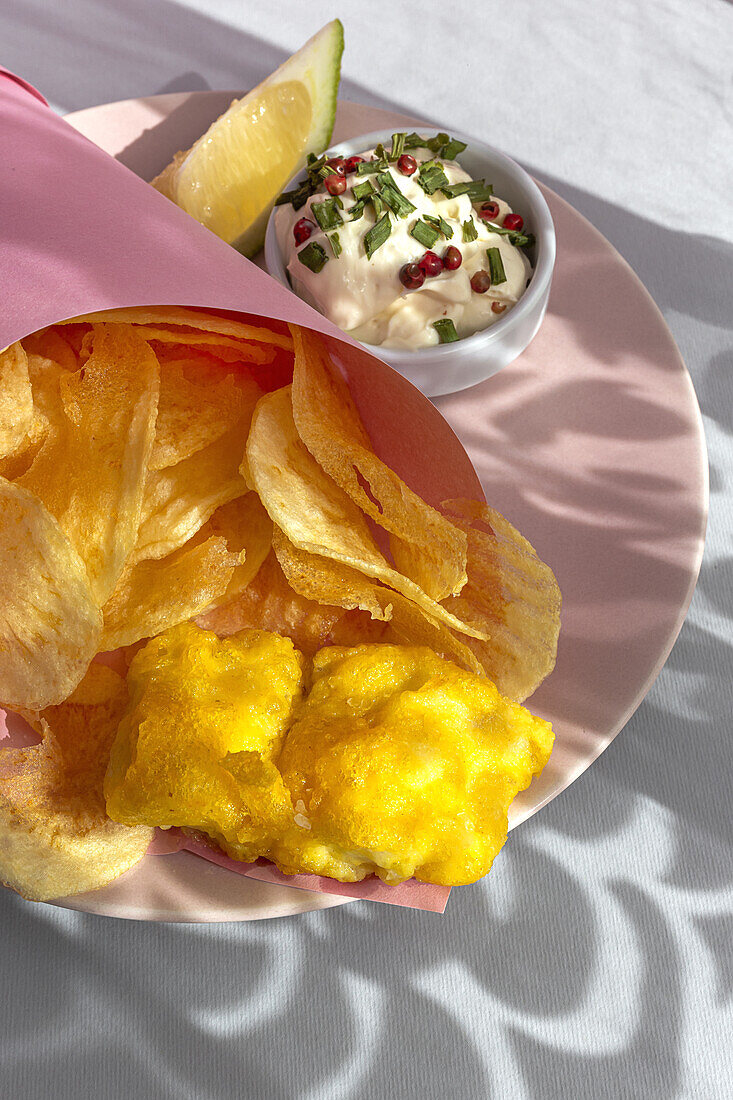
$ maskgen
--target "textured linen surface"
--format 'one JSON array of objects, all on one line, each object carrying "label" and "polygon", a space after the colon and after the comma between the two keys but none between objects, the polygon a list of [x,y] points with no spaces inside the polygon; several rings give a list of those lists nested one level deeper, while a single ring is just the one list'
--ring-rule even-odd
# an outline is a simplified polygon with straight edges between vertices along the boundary
[{"label": "textured linen surface", "polygon": [[34,82],[60,112],[156,92],[251,86],[335,13],[346,21],[343,96],[421,115],[502,146],[586,215],[632,264],[660,306],[688,364],[704,415],[710,457],[711,509],[705,562],[691,610],[667,665],[630,723],[594,766],[563,795],[512,834],[488,881],[452,894],[445,918],[361,903],[284,920],[213,926],[145,925],[66,912],[0,893],[0,985],[5,995],[5,1021],[0,1042],[0,1096],[18,1098],[362,1098],[721,1098],[733,1095],[733,951],[731,774],[733,526],[733,389],[730,346],[733,233],[730,61],[733,54],[733,7],[720,0],[620,0],[608,6],[579,0],[501,3],[373,0],[364,6],[239,0],[70,0],[50,8],[45,0],[0,0],[0,62]]}]

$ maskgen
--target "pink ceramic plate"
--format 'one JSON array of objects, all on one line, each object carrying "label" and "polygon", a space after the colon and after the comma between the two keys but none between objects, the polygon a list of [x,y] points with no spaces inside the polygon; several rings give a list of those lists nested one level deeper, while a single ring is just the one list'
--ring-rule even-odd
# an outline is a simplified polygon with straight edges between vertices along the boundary
[{"label": "pink ceramic plate", "polygon": [[[548,313],[539,335],[517,362],[478,387],[435,401],[468,450],[490,503],[504,513],[530,540],[555,571],[565,599],[557,669],[532,699],[532,708],[552,721],[558,739],[545,773],[514,806],[510,825],[518,825],[568,786],[600,754],[642,701],[667,657],[684,618],[698,574],[707,514],[707,463],[701,419],[691,381],[661,314],[626,262],[586,220],[550,190],[544,189],[557,227],[558,258]],[[193,921],[241,920],[285,915],[343,903],[346,899],[304,892],[242,878],[187,853],[147,859],[112,886],[66,903],[70,907],[130,918]],[[188,146],[238,93],[212,92],[161,96],[100,106],[68,116],[72,125],[148,180],[180,149]],[[386,126],[415,126],[414,119],[344,102],[339,106],[334,141]]]}]

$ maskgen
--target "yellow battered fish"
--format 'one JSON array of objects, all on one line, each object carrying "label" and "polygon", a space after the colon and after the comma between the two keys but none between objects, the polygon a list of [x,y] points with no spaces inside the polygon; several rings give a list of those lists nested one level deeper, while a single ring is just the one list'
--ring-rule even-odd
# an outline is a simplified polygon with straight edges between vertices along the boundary
[{"label": "yellow battered fish", "polygon": [[128,674],[130,701],[114,744],[104,786],[108,815],[115,821],[129,825],[185,826],[202,830],[226,847],[233,845],[240,859],[253,860],[269,847],[271,836],[292,822],[291,801],[273,762],[302,691],[304,659],[287,637],[250,629],[225,640],[186,622],[150,641],[134,658]]},{"label": "yellow battered fish", "polygon": [[312,688],[286,738],[277,765],[299,813],[296,825],[274,844],[270,856],[285,873],[303,871],[354,882],[374,873],[390,884],[410,878],[446,885],[470,884],[486,874],[507,836],[507,811],[512,800],[545,765],[553,745],[551,725],[501,695],[490,681],[463,670],[426,648],[379,644],[321,650],[314,658]]},{"label": "yellow battered fish", "polygon": [[184,825],[209,833],[232,857],[249,861],[264,855],[287,874],[311,873],[354,882],[374,873],[390,884],[410,878],[447,885],[470,883],[485,875],[506,838],[508,805],[545,765],[554,742],[550,725],[504,697],[490,681],[463,670],[424,647],[378,644],[322,648],[313,659],[311,689],[302,703],[303,659],[287,638],[250,629],[225,640],[187,623],[153,640],[135,657],[129,674],[130,705],[114,747],[105,784],[108,814],[126,824]]}]

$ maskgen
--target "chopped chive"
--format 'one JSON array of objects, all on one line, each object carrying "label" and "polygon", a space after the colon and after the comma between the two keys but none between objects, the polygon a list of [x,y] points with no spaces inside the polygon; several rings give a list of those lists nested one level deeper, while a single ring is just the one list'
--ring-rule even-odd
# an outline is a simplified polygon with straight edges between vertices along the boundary
[{"label": "chopped chive", "polygon": [[462,142],[456,139],[451,139],[443,148],[441,153],[442,157],[448,160],[453,160],[461,153],[465,150],[467,146],[465,142]]},{"label": "chopped chive", "polygon": [[403,218],[416,210],[415,205],[410,202],[396,187],[387,186],[383,186],[380,195],[385,205],[394,213],[399,217]]},{"label": "chopped chive", "polygon": [[412,132],[406,136],[403,147],[405,150],[424,147],[425,143],[425,138],[415,132]]},{"label": "chopped chive", "polygon": [[400,217],[405,217],[416,210],[415,205],[403,195],[394,179],[387,171],[377,176],[377,182],[381,187],[380,195],[385,205]]},{"label": "chopped chive", "polygon": [[425,146],[431,150],[436,155],[438,155],[444,146],[450,142],[449,135],[441,131],[440,133],[425,142]]},{"label": "chopped chive", "polygon": [[436,216],[425,214],[423,219],[435,227],[445,239],[451,239],[453,235],[453,230],[449,223],[442,218],[442,216]]},{"label": "chopped chive", "polygon": [[454,198],[468,193],[474,181],[465,181],[448,185],[442,188],[443,194],[448,198]]},{"label": "chopped chive", "polygon": [[383,171],[387,166],[386,160],[382,161],[378,160],[373,160],[371,161],[364,161],[357,164],[356,169],[357,175],[361,176]]},{"label": "chopped chive", "polygon": [[378,160],[386,162],[387,160],[387,154],[384,146],[382,143],[378,143],[375,147],[375,154]]},{"label": "chopped chive", "polygon": [[366,199],[373,193],[374,189],[372,183],[368,180],[361,183],[355,183],[352,188],[353,194],[356,200]]},{"label": "chopped chive", "polygon": [[334,232],[327,236],[335,259],[339,257],[342,251],[342,247],[340,241],[338,233]]},{"label": "chopped chive", "polygon": [[319,158],[312,152],[307,153],[307,163],[309,166],[315,163]]},{"label": "chopped chive", "polygon": [[498,247],[492,247],[485,250],[488,258],[490,275],[492,285],[495,286],[506,282],[507,280],[503,263],[500,251]]},{"label": "chopped chive", "polygon": [[333,199],[320,202],[313,202],[311,206],[312,213],[321,229],[325,231],[336,229],[339,225],[343,224],[343,220]]},{"label": "chopped chive", "polygon": [[326,179],[329,175],[334,174],[338,174],[335,168],[326,164],[321,168],[319,169],[318,174],[322,179]]},{"label": "chopped chive", "polygon": [[344,210],[344,203],[341,197],[337,195],[333,197],[331,201],[341,210]]},{"label": "chopped chive", "polygon": [[438,334],[440,344],[458,341],[459,337],[455,328],[454,322],[448,318],[444,318],[432,323]]},{"label": "chopped chive", "polygon": [[488,184],[483,180],[465,181],[441,187],[443,194],[448,198],[454,198],[465,194],[470,198],[472,203],[487,201],[493,193],[493,189],[492,185]]},{"label": "chopped chive", "polygon": [[465,222],[462,223],[462,239],[464,243],[469,243],[475,241],[478,237],[478,232],[472,218],[468,218]]},{"label": "chopped chive", "polygon": [[493,194],[493,186],[482,180],[478,180],[469,189],[467,193],[472,203],[477,203],[484,202],[490,199]]},{"label": "chopped chive", "polygon": [[389,159],[393,161],[398,159],[402,154],[405,147],[406,133],[402,132],[392,133],[392,145],[389,157]]},{"label": "chopped chive", "polygon": [[309,160],[306,170],[309,178],[314,185],[317,185],[321,181],[320,171],[325,165],[326,158],[325,154],[320,157]]},{"label": "chopped chive", "polygon": [[311,242],[297,254],[300,262],[314,273],[319,273],[328,261],[328,257],[322,246],[317,242]]},{"label": "chopped chive", "polygon": [[506,236],[509,242],[517,247],[526,248],[532,247],[536,242],[535,235],[531,233],[527,234],[520,233],[519,231],[507,229],[490,222],[485,222],[486,226],[489,231],[499,235]]},{"label": "chopped chive", "polygon": [[316,183],[308,178],[291,191],[284,192],[275,200],[275,205],[282,205],[290,203],[296,210],[301,208],[316,189]]},{"label": "chopped chive", "polygon": [[292,202],[294,197],[298,195],[303,190],[302,186],[289,191],[282,192],[276,199],[274,205],[278,206],[287,204]]},{"label": "chopped chive", "polygon": [[440,235],[437,229],[422,220],[417,220],[410,230],[411,236],[428,249],[431,249],[437,241]]},{"label": "chopped chive", "polygon": [[389,214],[385,213],[364,236],[364,243],[365,249],[368,259],[372,257],[379,247],[383,245],[389,237],[391,233],[391,226]]},{"label": "chopped chive", "polygon": [[383,200],[381,193],[376,192],[372,195],[371,195],[369,200],[372,204],[375,214],[375,218],[379,219],[385,212],[386,206],[385,202]]},{"label": "chopped chive", "polygon": [[443,170],[442,165],[436,162],[425,162],[418,173],[417,181],[427,195],[431,195],[438,189],[444,190],[448,185],[448,180]]},{"label": "chopped chive", "polygon": [[349,221],[355,221],[360,219],[364,214],[367,198],[362,198],[349,209]]}]

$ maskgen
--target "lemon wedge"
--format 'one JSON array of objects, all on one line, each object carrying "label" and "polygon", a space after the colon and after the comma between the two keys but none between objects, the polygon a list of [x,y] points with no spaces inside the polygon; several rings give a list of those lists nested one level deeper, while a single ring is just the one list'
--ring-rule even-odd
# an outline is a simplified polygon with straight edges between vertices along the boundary
[{"label": "lemon wedge", "polygon": [[177,153],[172,162],[153,180],[153,186],[207,228],[249,257],[262,246],[268,216],[275,200],[291,177],[301,169],[309,152],[321,153],[330,141],[335,116],[343,42],[343,27],[338,18],[327,24],[277,70],[243,98],[235,101],[188,150]]}]

